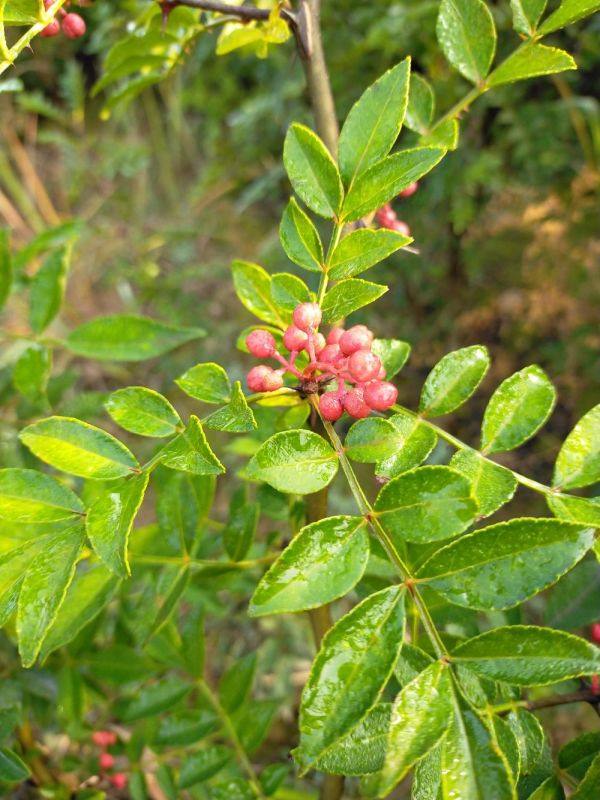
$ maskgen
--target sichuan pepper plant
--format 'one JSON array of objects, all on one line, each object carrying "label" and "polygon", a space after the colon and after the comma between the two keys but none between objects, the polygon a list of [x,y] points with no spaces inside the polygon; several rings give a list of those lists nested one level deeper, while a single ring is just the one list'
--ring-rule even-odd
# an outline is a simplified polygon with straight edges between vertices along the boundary
[{"label": "sichuan pepper plant", "polygon": [[[361,276],[393,253],[411,248],[412,239],[389,203],[410,192],[457,144],[459,114],[480,94],[497,85],[575,66],[567,53],[539,44],[540,37],[592,11],[592,3],[566,1],[537,28],[543,7],[513,3],[515,27],[528,40],[489,74],[496,44],[492,16],[480,0],[441,3],[438,32],[443,53],[476,88],[434,124],[432,91],[406,59],[383,75],[353,106],[336,141],[335,124],[321,121],[318,133],[293,123],[285,139],[283,163],[294,192],[282,216],[279,239],[288,258],[308,274],[268,273],[256,263],[234,261],[233,282],[240,301],[259,321],[240,333],[238,347],[248,355],[247,390],[215,363],[197,363],[176,379],[179,402],[145,386],[126,386],[106,396],[104,424],[92,424],[74,408],[52,362],[75,357],[103,362],[133,362],[158,357],[207,333],[130,314],[92,319],[69,331],[57,322],[78,227],[70,222],[43,234],[13,255],[3,234],[0,296],[29,292],[29,332],[9,331],[7,410],[23,421],[9,466],[0,469],[0,623],[25,670],[10,669],[0,690],[0,778],[8,787],[30,778],[47,796],[196,798],[311,797],[302,777],[316,773],[321,798],[386,797],[410,774],[413,799],[500,800],[598,796],[600,784],[600,734],[579,735],[554,754],[536,712],[549,706],[581,702],[599,708],[600,648],[570,631],[592,620],[572,614],[562,625],[544,625],[540,594],[547,589],[556,612],[597,564],[600,505],[587,489],[600,481],[600,405],[590,409],[564,440],[547,486],[501,464],[504,456],[534,437],[551,415],[557,396],[549,376],[537,365],[525,366],[494,389],[482,418],[480,441],[465,443],[438,421],[469,402],[491,365],[487,348],[476,344],[446,354],[424,381],[418,409],[399,403],[409,343],[380,337],[351,317],[389,289]],[[252,649],[226,666],[215,660],[232,602],[245,606],[244,621],[273,646],[277,619],[311,619],[317,650],[299,700],[294,779],[287,758],[267,764],[258,753],[278,712],[281,697],[253,691],[259,660]],[[31,719],[47,720],[56,699],[58,722],[81,745],[77,770],[58,769],[35,744]],[[541,495],[548,513],[537,518],[510,515],[515,492]],[[224,522],[212,502],[226,465],[235,485]],[[343,513],[330,513],[327,492],[335,479],[344,497]],[[294,17],[279,5],[250,30]],[[43,32],[62,3],[53,4],[34,27]],[[404,123],[414,136],[396,147]],[[3,55],[17,56],[20,39]],[[56,694],[46,688],[52,673]]]}]

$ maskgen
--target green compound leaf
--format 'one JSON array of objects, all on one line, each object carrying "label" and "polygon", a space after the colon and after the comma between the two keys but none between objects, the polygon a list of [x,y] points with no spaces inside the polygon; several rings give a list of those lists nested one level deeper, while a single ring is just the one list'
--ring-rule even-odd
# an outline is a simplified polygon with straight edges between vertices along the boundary
[{"label": "green compound leaf", "polygon": [[202,402],[213,404],[221,404],[229,401],[231,392],[231,386],[226,372],[220,365],[209,362],[195,365],[174,381],[187,395]]},{"label": "green compound leaf", "polygon": [[249,432],[257,428],[257,423],[250,407],[247,402],[240,382],[236,381],[232,389],[230,402],[207,417],[204,422],[206,428],[234,433],[238,433]]},{"label": "green compound leaf", "polygon": [[11,750],[2,747],[0,750],[0,782],[13,783],[19,783],[27,779],[30,775],[30,771],[26,764],[21,759],[18,755]]},{"label": "green compound leaf", "polygon": [[463,643],[452,654],[453,663],[464,664],[481,676],[519,686],[535,686],[555,683],[584,675],[594,674],[600,670],[600,649],[580,638],[564,632],[540,627],[518,625],[493,629]]},{"label": "green compound leaf", "polygon": [[487,76],[496,48],[496,33],[493,18],[486,4],[480,0],[442,0],[436,26],[437,39],[443,52],[450,64],[472,83],[478,84]]},{"label": "green compound leaf", "polygon": [[126,577],[131,573],[127,551],[129,537],[135,517],[143,500],[148,482],[149,473],[145,472],[134,477],[123,479],[109,486],[94,502],[88,512],[86,519],[86,533],[96,553],[111,571],[121,577]]},{"label": "green compound leaf", "polygon": [[503,381],[493,394],[485,411],[482,427],[482,449],[487,453],[500,452],[514,449],[532,437],[544,424],[552,412],[556,399],[556,392],[552,384],[542,369],[535,364],[521,370]]},{"label": "green compound leaf", "polygon": [[500,753],[498,746],[482,718],[455,690],[454,695],[454,711],[448,732],[442,743],[442,759],[441,768],[442,797],[446,800],[453,798],[468,798],[474,800],[515,800],[515,792],[507,761]]},{"label": "green compound leaf", "polygon": [[401,433],[389,420],[379,417],[369,417],[359,420],[352,425],[346,437],[344,445],[348,457],[355,461],[363,463],[375,463],[392,455],[402,446],[403,438]]},{"label": "green compound leaf", "polygon": [[9,231],[5,229],[0,229],[0,310],[3,308],[11,292],[13,280],[13,269],[10,245],[10,240]]},{"label": "green compound leaf", "polygon": [[20,432],[19,438],[37,457],[59,470],[85,478],[96,480],[109,480],[129,475],[139,469],[137,460],[125,446],[111,435],[96,427],[75,419],[67,417],[53,416],[29,425]]},{"label": "green compound leaf", "polygon": [[477,506],[473,497],[470,483],[464,476],[452,469],[444,466],[425,466],[404,473],[393,479],[381,489],[375,504],[375,511],[382,525],[397,541],[428,542],[443,540],[459,534],[471,525],[477,513]]},{"label": "green compound leaf", "polygon": [[373,302],[388,291],[389,287],[355,278],[349,278],[334,285],[326,294],[322,305],[323,321],[332,324],[348,316],[357,310]]},{"label": "green compound leaf", "polygon": [[600,498],[596,497],[591,499],[559,494],[548,493],[545,496],[548,507],[557,518],[595,527],[600,528]]},{"label": "green compound leaf", "polygon": [[386,372],[386,380],[391,380],[395,375],[399,373],[407,361],[411,351],[411,347],[407,342],[393,339],[374,339],[372,346],[372,352],[376,354],[380,359]]},{"label": "green compound leaf", "polygon": [[400,63],[383,74],[365,91],[351,109],[343,125],[339,140],[339,159],[341,175],[346,185],[351,185],[355,177],[363,172],[374,163],[387,156],[399,135],[407,106],[410,70],[410,58],[408,57]]},{"label": "green compound leaf", "polygon": [[83,324],[71,332],[64,343],[66,348],[77,355],[99,360],[135,362],[142,361],[160,356],[184,344],[206,335],[202,328],[186,328],[172,325],[141,316],[116,314],[97,318]]},{"label": "green compound leaf", "polygon": [[383,477],[393,478],[420,465],[430,455],[437,443],[437,436],[434,430],[424,423],[418,417],[403,413],[399,413],[387,418],[397,429],[402,437],[402,441],[398,451],[392,456],[378,463],[376,470],[376,474]]},{"label": "green compound leaf", "polygon": [[48,523],[71,519],[86,512],[80,499],[67,487],[53,478],[35,470],[11,468],[0,469],[0,519],[23,523]]},{"label": "green compound leaf", "polygon": [[31,402],[38,403],[45,395],[52,368],[52,351],[44,345],[32,343],[23,351],[14,365],[12,378],[14,386],[20,394]]},{"label": "green compound leaf", "polygon": [[30,301],[29,320],[32,330],[38,334],[43,332],[54,319],[59,311],[63,300],[69,263],[68,248],[62,248],[49,255],[34,276],[30,285]]},{"label": "green compound leaf", "polygon": [[437,363],[427,377],[421,395],[419,410],[422,414],[431,417],[441,416],[449,413],[463,404],[475,391],[485,376],[490,366],[489,354],[486,348],[480,345],[474,345],[447,354]]},{"label": "green compound leaf", "polygon": [[234,712],[244,704],[251,693],[255,677],[257,662],[257,654],[253,652],[235,660],[231,667],[226,670],[220,680],[218,689],[220,702],[225,710],[229,713]]},{"label": "green compound leaf", "polygon": [[174,435],[181,424],[181,419],[169,401],[161,394],[148,388],[140,386],[135,386],[118,390],[112,393],[105,404],[105,408],[113,420],[127,431],[144,436],[159,438]]},{"label": "green compound leaf", "polygon": [[151,717],[167,710],[171,710],[177,703],[191,691],[191,685],[178,678],[163,678],[159,682],[143,687],[134,695],[127,699],[119,701],[119,717],[126,722],[130,722]]},{"label": "green compound leaf", "polygon": [[203,749],[191,755],[187,756],[183,763],[180,771],[178,784],[180,789],[186,789],[205,781],[217,774],[232,759],[232,751],[225,747],[220,745],[214,745]]},{"label": "green compound leaf", "polygon": [[308,494],[316,492],[328,485],[337,473],[338,467],[338,457],[330,445],[319,435],[305,430],[292,430],[275,434],[262,444],[247,466],[247,473],[250,478],[266,482],[279,491],[298,494]]},{"label": "green compound leaf", "polygon": [[398,250],[411,242],[412,238],[391,230],[381,228],[376,230],[364,228],[353,231],[343,238],[334,250],[329,260],[328,271],[330,277],[335,280],[347,278],[360,274],[379,263]]},{"label": "green compound leaf", "polygon": [[577,423],[566,439],[561,448],[556,462],[553,479],[553,486],[558,486],[565,489],[584,487],[600,481],[600,403],[586,413]]},{"label": "green compound leaf", "polygon": [[517,32],[529,37],[533,34],[535,30],[548,1],[546,0],[510,0],[510,2],[513,18],[513,26]]},{"label": "green compound leaf", "polygon": [[300,207],[294,198],[291,198],[283,215],[279,230],[280,241],[286,254],[291,261],[310,271],[317,272],[322,272],[324,259],[323,248],[317,229],[307,215]]},{"label": "green compound leaf", "polygon": [[467,535],[439,550],[419,570],[418,576],[451,602],[465,607],[485,610],[510,608],[522,602],[553,583],[576,564],[594,543],[594,530],[580,525],[549,519],[522,518],[484,528]]},{"label": "green compound leaf", "polygon": [[405,125],[413,131],[422,135],[428,133],[433,117],[435,105],[435,99],[433,89],[427,80],[419,74],[412,72],[410,79],[409,97],[405,120]]},{"label": "green compound leaf", "polygon": [[232,272],[236,294],[244,307],[258,318],[266,322],[284,328],[285,324],[272,298],[271,291],[271,277],[263,268],[250,262],[235,260],[232,264]]},{"label": "green compound leaf", "polygon": [[511,471],[484,458],[476,451],[469,449],[463,449],[454,454],[450,462],[450,466],[460,472],[471,482],[472,490],[478,505],[478,518],[488,517],[512,499],[518,486],[518,482]]},{"label": "green compound leaf", "polygon": [[577,69],[577,65],[572,56],[563,50],[535,43],[528,43],[517,50],[512,54],[496,69],[489,75],[488,84],[491,87],[523,80],[542,75],[553,74],[569,70]]},{"label": "green compound leaf", "polygon": [[452,713],[452,689],[448,666],[438,661],[428,667],[404,687],[394,702],[391,717],[385,763],[378,782],[378,796],[386,797],[417,761],[427,754],[440,740],[447,730],[448,720]]},{"label": "green compound leaf", "polygon": [[598,11],[600,8],[600,4],[599,0],[564,0],[561,4],[543,23],[539,29],[539,34],[546,35],[562,28]]},{"label": "green compound leaf", "polygon": [[369,596],[334,625],[325,636],[302,694],[300,713],[300,745],[293,756],[305,771],[325,756],[329,748],[350,732],[377,702],[392,672],[404,631],[404,590],[398,586],[392,586]]},{"label": "green compound leaf", "polygon": [[386,751],[389,724],[392,704],[387,702],[376,704],[348,735],[329,748],[325,755],[317,762],[316,767],[320,772],[350,776],[358,776],[377,772],[383,767]]},{"label": "green compound leaf", "polygon": [[272,276],[271,283],[271,295],[274,302],[280,310],[292,312],[298,304],[312,300],[311,293],[303,280],[293,274],[287,273],[277,273]]},{"label": "green compound leaf", "polygon": [[25,575],[19,597],[16,622],[20,656],[24,667],[32,666],[37,657],[47,633],[64,601],[67,589],[74,576],[76,566],[85,542],[83,527],[76,526],[62,532],[46,541],[43,549],[30,564]]},{"label": "green compound leaf", "polygon": [[433,168],[445,156],[445,150],[438,147],[420,147],[395,153],[374,164],[356,179],[344,202],[340,218],[347,222],[359,220],[382,206],[398,195],[400,191],[421,178]]},{"label": "green compound leaf", "polygon": [[285,168],[294,190],[312,211],[326,218],[333,218],[338,214],[342,201],[343,191],[338,169],[329,152],[321,140],[313,131],[302,125],[295,123],[290,126],[285,139],[283,157]]},{"label": "green compound leaf", "polygon": [[185,430],[176,437],[173,441],[166,445],[161,454],[160,459],[163,464],[172,469],[199,475],[215,475],[224,473],[225,469],[209,446],[200,421],[197,417],[192,415]]},{"label": "green compound leaf", "polygon": [[365,520],[360,517],[336,516],[304,526],[260,581],[250,602],[249,615],[255,617],[269,614],[296,612],[319,607],[347,594],[362,577],[369,557],[369,544]]}]

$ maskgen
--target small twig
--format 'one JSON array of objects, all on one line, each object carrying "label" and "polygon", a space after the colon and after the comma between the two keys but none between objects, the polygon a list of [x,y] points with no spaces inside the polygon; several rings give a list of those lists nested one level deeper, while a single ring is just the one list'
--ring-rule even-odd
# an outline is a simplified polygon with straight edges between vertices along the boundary
[{"label": "small twig", "polygon": [[[265,21],[269,19],[270,13],[268,9],[257,8],[252,6],[240,5],[230,5],[224,2],[219,2],[219,0],[175,0],[177,1],[168,5],[180,5],[201,10],[214,12],[236,17],[236,18],[251,21]],[[287,22],[291,24],[295,24],[295,18],[292,12],[283,8],[280,11],[280,16]],[[160,1],[159,5],[164,5]]]},{"label": "small twig", "polygon": [[584,702],[588,703],[597,709],[600,705],[600,696],[592,691],[592,689],[585,689],[578,691],[569,693],[553,695],[538,700],[526,701],[524,706],[527,710],[531,711],[579,702]]}]

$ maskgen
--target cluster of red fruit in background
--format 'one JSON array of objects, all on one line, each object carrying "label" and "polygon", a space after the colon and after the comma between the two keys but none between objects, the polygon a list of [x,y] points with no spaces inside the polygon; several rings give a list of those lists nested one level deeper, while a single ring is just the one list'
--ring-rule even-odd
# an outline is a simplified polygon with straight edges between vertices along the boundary
[{"label": "cluster of red fruit in background", "polygon": [[[117,742],[117,737],[114,732],[102,730],[94,732],[92,736],[92,740],[101,750],[98,761],[101,774],[105,774],[115,766],[115,758],[108,750],[109,747],[114,746]],[[126,788],[128,781],[127,775],[122,772],[116,772],[106,776],[109,782],[118,790],[123,790]]]},{"label": "cluster of red fruit in background", "polygon": [[[380,208],[375,214],[375,218],[380,227],[390,229],[406,236],[410,236],[411,232],[409,227],[406,222],[399,220],[392,206],[388,203]],[[398,197],[403,198],[411,197],[418,190],[418,183],[414,182],[405,189],[399,193]]]},{"label": "cluster of red fruit in background", "polygon": [[[385,380],[385,370],[378,356],[372,352],[373,334],[365,325],[357,325],[345,330],[339,327],[331,329],[326,339],[318,330],[322,317],[319,304],[307,302],[297,306],[293,313],[293,322],[283,334],[283,344],[290,354],[287,358],[277,351],[275,338],[266,330],[256,329],[247,336],[246,344],[250,353],[258,358],[275,358],[282,366],[278,370],[265,365],[254,366],[247,375],[247,383],[250,390],[256,392],[275,391],[283,386],[283,377],[287,371],[298,378],[305,387],[310,382],[318,388],[336,380],[336,388],[320,395],[319,402],[320,413],[326,421],[337,421],[345,411],[354,418],[364,418],[374,411],[385,411],[397,401],[397,388]],[[296,365],[296,359],[301,352],[306,352],[310,362],[301,370]]]},{"label": "cluster of red fruit in background", "polygon": [[[78,38],[84,35],[86,31],[86,24],[82,17],[76,13],[67,13],[63,7],[57,12],[61,18],[60,22],[56,19],[52,20],[39,34],[43,37],[53,37],[57,35],[62,31],[67,38],[74,39]],[[55,0],[44,0],[45,9],[49,9],[55,1]]]},{"label": "cluster of red fruit in background", "polygon": [[[591,627],[591,638],[594,643],[600,645],[600,622],[596,622]],[[591,677],[591,688],[594,694],[600,695],[600,675],[596,674]]]}]

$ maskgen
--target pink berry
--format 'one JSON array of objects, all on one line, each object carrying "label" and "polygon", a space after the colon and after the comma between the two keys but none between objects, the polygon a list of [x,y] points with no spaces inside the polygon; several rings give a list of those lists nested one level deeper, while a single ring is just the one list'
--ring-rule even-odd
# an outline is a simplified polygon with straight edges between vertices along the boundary
[{"label": "pink berry", "polygon": [[319,361],[328,364],[336,364],[344,357],[338,344],[327,344],[319,354]]},{"label": "pink berry", "polygon": [[348,391],[344,398],[343,403],[346,412],[351,416],[358,419],[366,417],[371,413],[371,408],[365,403],[362,389],[356,387],[355,389]]},{"label": "pink berry", "polygon": [[335,327],[330,330],[326,340],[328,345],[338,344],[341,337],[345,332],[344,328],[339,327]]},{"label": "pink berry", "polygon": [[391,226],[393,230],[405,236],[411,236],[411,231],[409,226],[404,221],[400,220],[396,220],[392,226]]},{"label": "pink berry", "polygon": [[381,361],[375,354],[368,350],[358,350],[351,355],[348,361],[348,369],[353,379],[358,382],[363,383],[375,379],[379,372],[381,365]]},{"label": "pink berry", "polygon": [[110,731],[97,731],[92,734],[92,739],[93,743],[102,748],[108,747],[113,745],[117,743],[117,738],[116,734]]},{"label": "pink berry", "polygon": [[418,187],[418,183],[416,181],[412,183],[399,193],[399,197],[406,198],[410,197],[417,191]]},{"label": "pink berry", "polygon": [[84,35],[86,31],[86,25],[83,19],[79,14],[73,13],[68,13],[63,19],[61,25],[63,32],[67,38],[75,39]]},{"label": "pink berry", "polygon": [[322,319],[322,313],[318,304],[309,302],[301,304],[296,307],[293,313],[293,321],[297,327],[306,332],[317,329]]},{"label": "pink berry", "polygon": [[386,204],[377,211],[375,215],[375,218],[379,225],[386,228],[391,228],[393,224],[396,219],[396,215],[393,209],[390,204]]},{"label": "pink berry", "polygon": [[279,389],[283,386],[283,378],[280,372],[267,368],[268,372],[263,379],[263,391],[268,392],[275,391]]},{"label": "pink berry", "polygon": [[373,339],[373,334],[365,325],[355,325],[344,332],[338,341],[341,351],[346,355],[350,355],[359,350],[368,350],[371,346]]},{"label": "pink berry", "polygon": [[109,780],[114,787],[119,790],[124,790],[128,783],[128,778],[126,774],[122,773],[116,773],[109,777]]},{"label": "pink berry", "polygon": [[600,622],[596,622],[591,627],[591,637],[593,642],[600,644]]},{"label": "pink berry", "polygon": [[254,392],[260,392],[264,391],[264,384],[265,378],[272,370],[268,367],[264,365],[259,365],[254,367],[248,372],[246,380],[249,389]]},{"label": "pink berry", "polygon": [[300,351],[304,349],[308,341],[308,336],[306,332],[294,325],[290,325],[286,330],[283,336],[283,342],[286,348],[290,351]]},{"label": "pink berry", "polygon": [[111,769],[114,765],[115,761],[113,755],[107,752],[102,752],[99,757],[99,765],[101,770],[107,770]]},{"label": "pink berry", "polygon": [[59,34],[60,30],[60,25],[57,20],[53,20],[44,28],[40,32],[40,36],[45,38],[49,37],[53,37]]},{"label": "pink berry", "polygon": [[371,409],[379,411],[384,411],[391,407],[396,402],[398,393],[397,389],[393,384],[384,381],[374,380],[366,385],[364,389],[364,400]]},{"label": "pink berry", "polygon": [[324,336],[320,333],[316,333],[313,337],[313,342],[315,351],[318,355],[326,346],[326,340]]},{"label": "pink berry", "polygon": [[329,392],[322,395],[319,400],[319,406],[320,412],[323,418],[328,421],[333,422],[337,420],[342,416],[344,408],[342,402],[337,394],[333,392]]},{"label": "pink berry", "polygon": [[275,340],[271,333],[261,329],[257,329],[248,334],[245,341],[249,351],[253,355],[258,358],[266,358],[271,356],[275,353],[276,345]]}]

